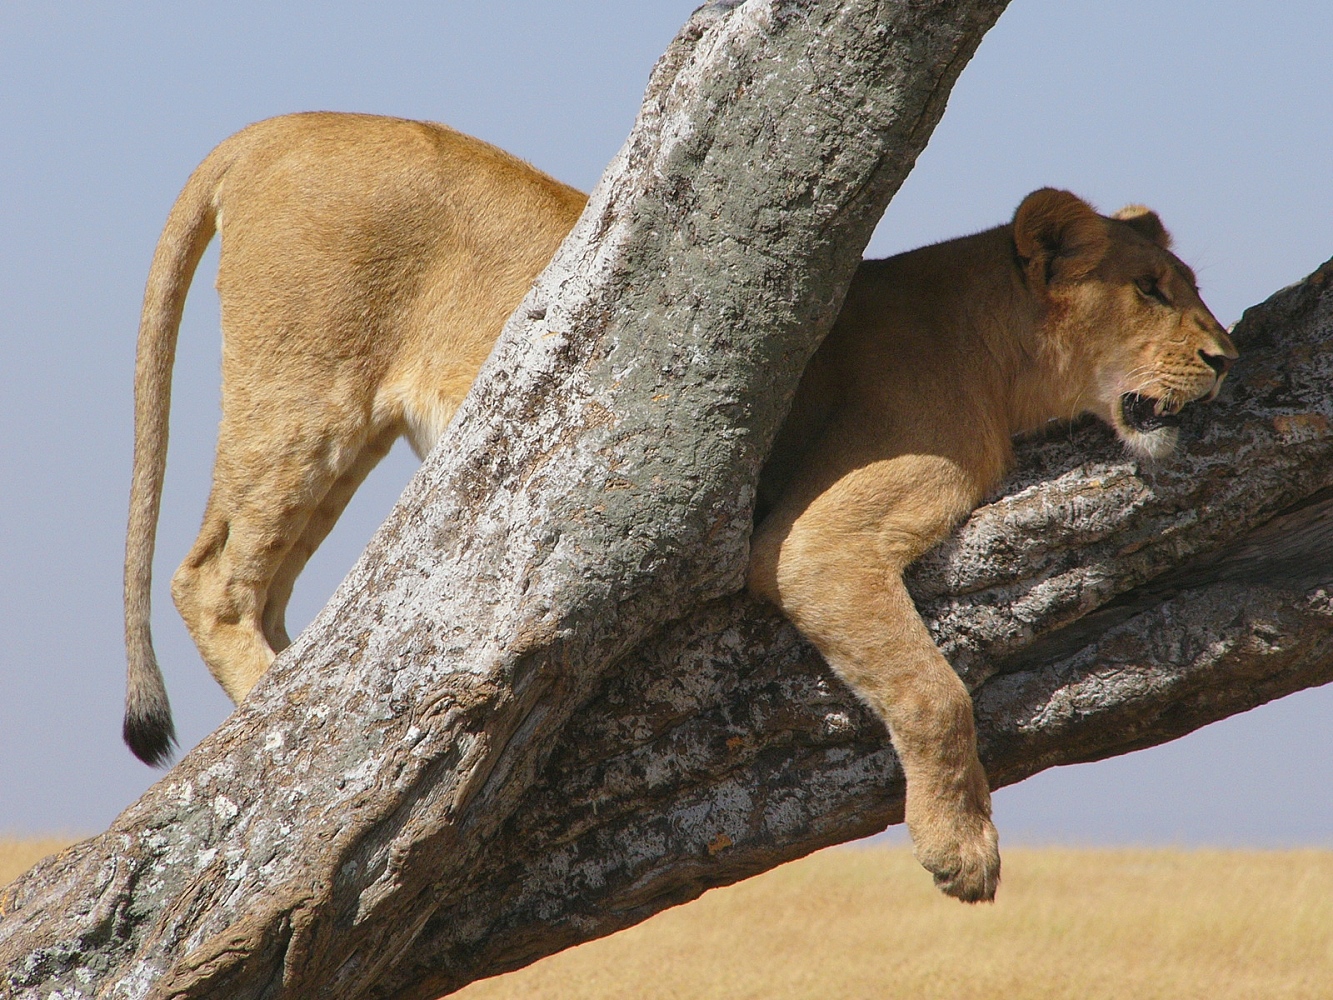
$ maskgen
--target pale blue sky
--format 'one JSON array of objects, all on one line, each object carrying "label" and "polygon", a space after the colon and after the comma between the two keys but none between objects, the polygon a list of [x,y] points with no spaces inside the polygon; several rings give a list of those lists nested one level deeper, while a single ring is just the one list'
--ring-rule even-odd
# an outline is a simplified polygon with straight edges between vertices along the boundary
[{"label": "pale blue sky", "polygon": [[[570,183],[589,189],[628,132],[650,67],[694,5],[690,2],[611,3],[606,0],[362,3],[42,2],[7,0],[0,6],[0,593],[0,832],[96,831],[157,777],[119,744],[123,672],[120,578],[130,445],[132,351],[144,278],[157,234],[185,177],[213,145],[251,120],[308,108],[374,112],[441,120],[517,153]],[[1323,0],[1270,4],[1015,0],[963,75],[937,134],[881,225],[869,253],[877,256],[1003,222],[1027,190],[1050,184],[1078,191],[1106,211],[1137,201],[1158,208],[1223,322],[1333,255],[1333,59],[1333,9]],[[1112,761],[1049,772],[996,796],[1005,841],[1333,844],[1333,804],[1327,778],[1333,759],[1333,688],[1296,695],[1167,746]],[[219,336],[209,254],[183,324],[157,572],[155,634],[184,743],[189,747],[223,719],[230,706],[201,665],[167,597],[165,583],[197,530],[207,486],[217,417]],[[297,586],[292,625],[312,618],[386,512],[416,463],[400,446],[367,485]]]}]

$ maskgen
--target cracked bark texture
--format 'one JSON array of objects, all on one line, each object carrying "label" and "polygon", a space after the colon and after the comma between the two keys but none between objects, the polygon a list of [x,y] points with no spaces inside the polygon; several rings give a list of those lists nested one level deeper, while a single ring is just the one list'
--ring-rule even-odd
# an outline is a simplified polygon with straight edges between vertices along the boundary
[{"label": "cracked bark texture", "polygon": [[[636,127],[594,193],[582,219],[511,320],[452,428],[331,602],[230,719],[100,835],[37,867],[0,896],[0,962],[7,994],[23,997],[428,997],[641,917],[708,882],[679,875],[673,893],[654,881],[588,919],[520,905],[539,880],[496,852],[531,823],[530,801],[570,748],[570,721],[629,660],[656,671],[664,629],[740,587],[757,472],[809,355],[829,327],[872,228],[936,125],[954,80],[1005,5],[1004,0],[725,0],[700,7],[654,69]],[[496,893],[488,915],[474,906],[480,885]]]}]

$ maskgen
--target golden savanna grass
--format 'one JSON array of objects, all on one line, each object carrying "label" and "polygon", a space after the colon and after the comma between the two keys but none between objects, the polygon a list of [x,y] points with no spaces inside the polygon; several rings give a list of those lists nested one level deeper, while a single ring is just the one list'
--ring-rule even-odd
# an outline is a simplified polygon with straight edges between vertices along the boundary
[{"label": "golden savanna grass", "polygon": [[[456,995],[463,1000],[910,1000],[1049,1000],[1281,1000],[1333,998],[1333,851],[1006,849],[1002,890],[994,906],[968,907],[938,895],[905,848],[851,848],[825,851],[663,913],[628,931],[562,953],[511,975],[475,984]],[[0,841],[0,884],[67,841]]]},{"label": "golden savanna grass", "polygon": [[1272,1000],[1333,998],[1333,851],[1291,851],[1006,849],[1004,879],[996,904],[968,907],[940,896],[906,849],[854,848],[825,851],[664,913],[620,934],[576,948],[509,975],[476,984],[456,995],[465,1000],[626,1000],[862,1000],[974,998],[1101,1000]]}]

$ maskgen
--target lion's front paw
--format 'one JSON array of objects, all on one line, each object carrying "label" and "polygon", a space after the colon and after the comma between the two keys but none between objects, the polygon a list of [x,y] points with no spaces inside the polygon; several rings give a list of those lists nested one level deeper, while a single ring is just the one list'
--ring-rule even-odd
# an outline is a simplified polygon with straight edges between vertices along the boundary
[{"label": "lion's front paw", "polygon": [[959,795],[928,797],[916,796],[909,783],[907,818],[917,859],[932,875],[937,886],[946,894],[968,903],[993,900],[1000,878],[1001,863],[998,847],[998,834],[990,818],[989,792],[979,763],[974,763],[966,782],[966,791]]},{"label": "lion's front paw", "polygon": [[917,842],[915,853],[919,861],[932,875],[936,886],[946,894],[968,903],[992,901],[999,883],[1001,866],[996,828],[988,818],[980,822],[980,828],[963,836],[948,837],[943,842],[927,843]]}]

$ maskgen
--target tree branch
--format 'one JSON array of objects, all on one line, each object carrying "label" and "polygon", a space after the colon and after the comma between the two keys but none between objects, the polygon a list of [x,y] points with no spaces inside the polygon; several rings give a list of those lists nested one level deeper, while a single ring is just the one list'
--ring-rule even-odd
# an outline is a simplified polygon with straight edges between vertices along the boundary
[{"label": "tree branch", "polygon": [[[1099,759],[1160,743],[1291,692],[1333,679],[1333,358],[1333,260],[1303,282],[1249,311],[1235,332],[1243,357],[1220,399],[1186,417],[1182,454],[1149,468],[1126,458],[1109,430],[1094,422],[1021,447],[1019,465],[998,495],[916,570],[913,582],[929,623],[973,683],[982,759],[996,788],[1052,766]],[[867,835],[902,820],[904,783],[885,733],[792,627],[766,606],[740,594],[712,603],[643,643],[569,725],[546,771],[470,872],[458,905],[438,910],[422,931],[433,970],[405,970],[380,985],[387,997],[418,973],[441,992],[634,923],[661,909],[833,843]]]}]

